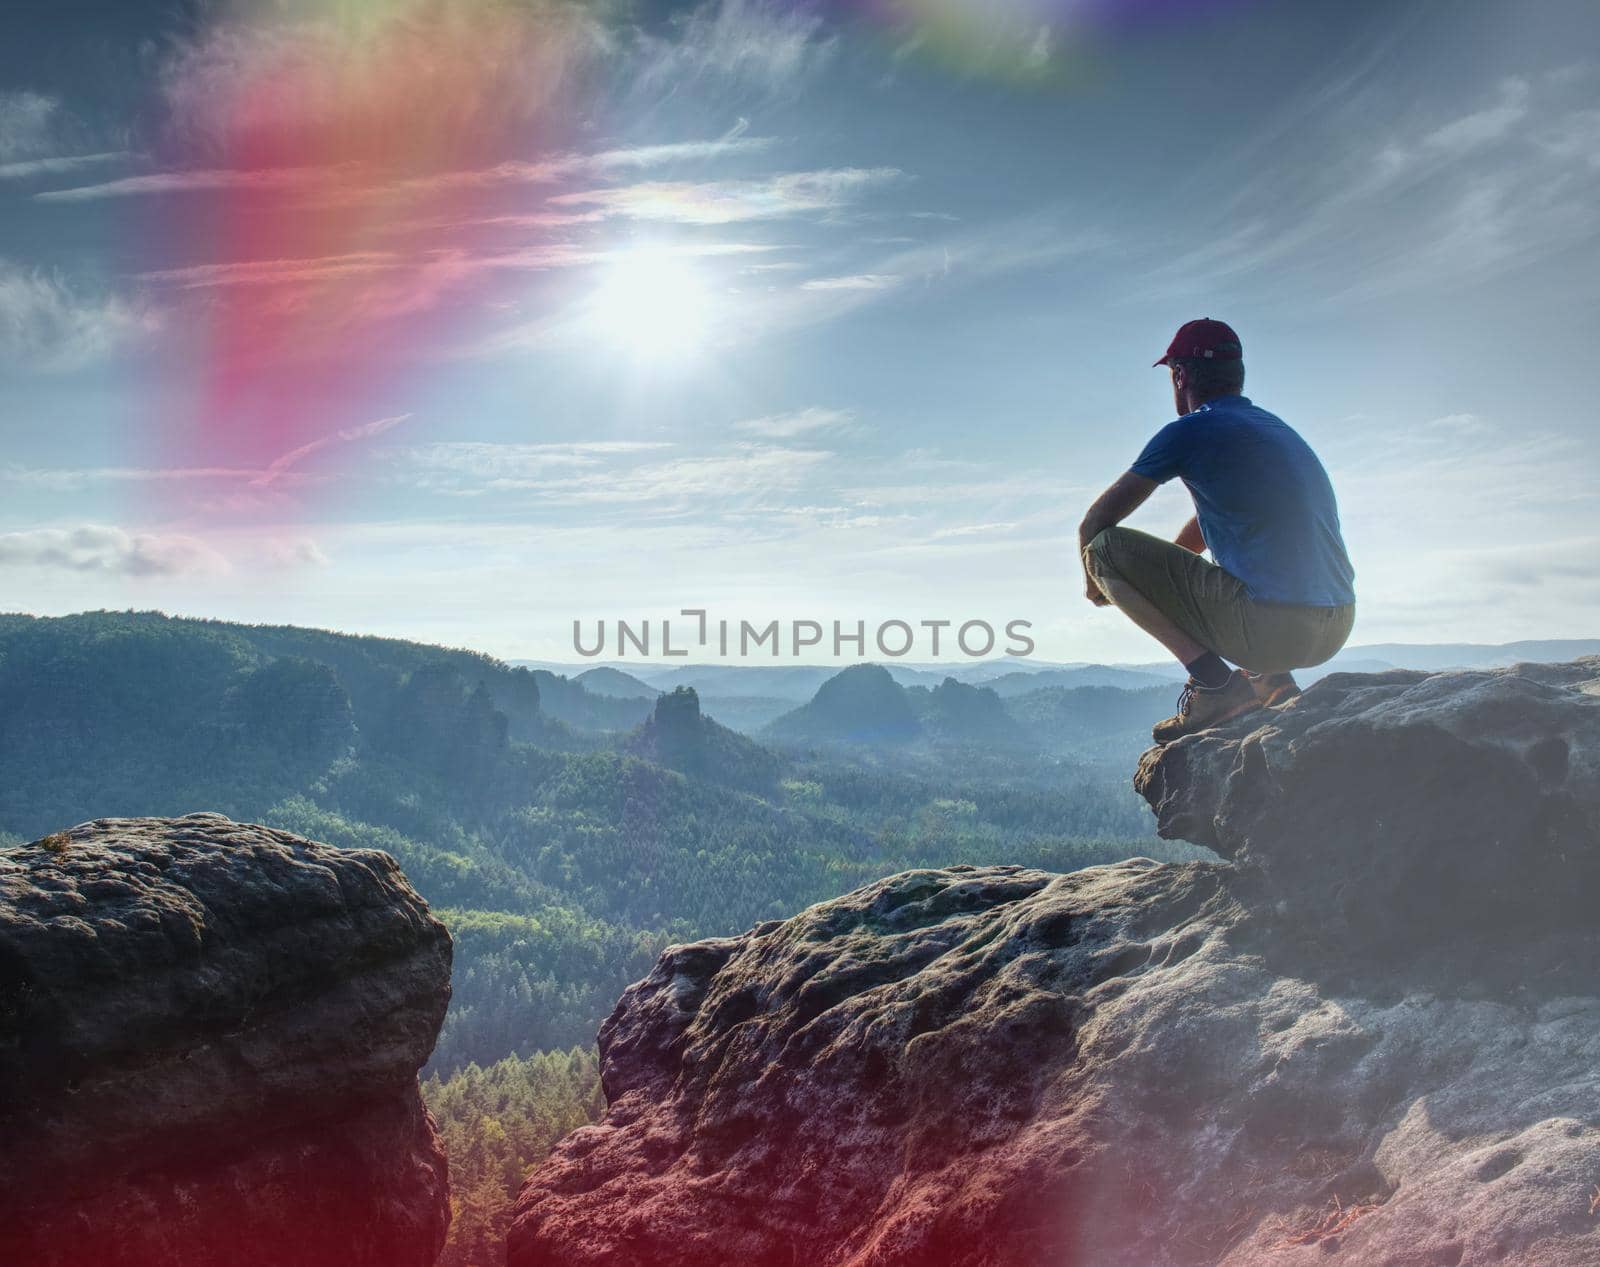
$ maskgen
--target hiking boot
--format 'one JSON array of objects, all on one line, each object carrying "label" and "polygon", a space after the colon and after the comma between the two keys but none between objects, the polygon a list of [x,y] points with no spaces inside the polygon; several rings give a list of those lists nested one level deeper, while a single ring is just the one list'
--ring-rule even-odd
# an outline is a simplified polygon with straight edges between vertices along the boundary
[{"label": "hiking boot", "polygon": [[1248,676],[1236,669],[1221,687],[1206,688],[1192,678],[1187,682],[1179,699],[1177,714],[1153,727],[1152,735],[1158,744],[1165,744],[1183,736],[1200,732],[1262,707]]},{"label": "hiking boot", "polygon": [[1271,674],[1249,674],[1249,680],[1262,707],[1269,708],[1276,708],[1299,696],[1301,691],[1290,672]]}]

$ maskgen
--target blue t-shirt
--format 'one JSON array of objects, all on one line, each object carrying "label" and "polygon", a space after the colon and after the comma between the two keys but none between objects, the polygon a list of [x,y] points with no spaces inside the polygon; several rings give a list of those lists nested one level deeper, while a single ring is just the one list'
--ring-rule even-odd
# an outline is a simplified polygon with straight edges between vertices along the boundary
[{"label": "blue t-shirt", "polygon": [[1160,484],[1178,476],[1192,494],[1206,544],[1217,564],[1244,582],[1251,597],[1260,601],[1315,606],[1342,606],[1354,602],[1353,571],[1342,538],[1335,496],[1325,470],[1308,444],[1287,424],[1242,396],[1219,397],[1162,428],[1150,441],[1130,470]]}]

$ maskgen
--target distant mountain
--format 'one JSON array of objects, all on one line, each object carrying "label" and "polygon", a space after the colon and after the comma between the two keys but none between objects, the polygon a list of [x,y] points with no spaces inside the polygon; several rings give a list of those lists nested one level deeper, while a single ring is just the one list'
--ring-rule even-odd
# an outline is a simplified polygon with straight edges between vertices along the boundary
[{"label": "distant mountain", "polygon": [[635,699],[654,700],[661,692],[656,688],[630,674],[608,667],[602,666],[577,675],[573,680],[591,694],[618,699]]},{"label": "distant mountain", "polygon": [[758,744],[703,715],[697,695],[692,689],[681,687],[657,697],[652,715],[624,742],[624,750],[692,777],[764,796],[771,795],[776,788],[781,765],[779,759]]},{"label": "distant mountain", "polygon": [[717,695],[705,694],[701,696],[702,710],[709,716],[732,729],[748,735],[754,735],[771,722],[794,707],[792,700],[769,696]]},{"label": "distant mountain", "polygon": [[[1325,664],[1295,672],[1303,685],[1335,672],[1377,672],[1398,668],[1432,672],[1454,669],[1488,669],[1523,662],[1548,663],[1569,661],[1582,656],[1600,654],[1600,639],[1571,639],[1563,640],[1533,640],[1499,644],[1419,644],[1391,643],[1348,646]],[[1182,669],[1171,662],[1157,661],[1120,667],[1161,676],[1182,677]]]},{"label": "distant mountain", "polygon": [[895,746],[910,743],[921,736],[922,729],[905,691],[884,668],[873,663],[849,667],[824,681],[809,702],[773,721],[762,734],[767,737],[790,744],[817,744],[840,743]]},{"label": "distant mountain", "polygon": [[820,686],[839,671],[837,666],[802,665],[774,666],[748,662],[735,665],[703,665],[664,669],[660,666],[640,667],[632,672],[661,691],[669,691],[679,686],[689,687],[703,697],[761,696],[786,700],[792,704],[808,701]]},{"label": "distant mountain", "polygon": [[616,698],[588,691],[582,682],[541,669],[523,670],[537,682],[541,703],[548,714],[577,729],[590,732],[626,731],[634,727],[650,713],[653,698]]},{"label": "distant mountain", "polygon": [[941,684],[931,690],[923,687],[906,688],[908,698],[922,725],[925,736],[935,742],[959,745],[985,745],[995,747],[1015,747],[1027,742],[1028,736],[1007,711],[1005,704],[993,689],[960,682],[948,676]]},{"label": "distant mountain", "polygon": [[[666,664],[642,661],[617,661],[594,664],[582,670],[575,664],[528,660],[510,664],[574,675],[574,680],[586,680],[597,670],[611,670],[657,691],[668,691],[682,684],[696,690],[708,712],[710,697],[786,699],[794,703],[808,701],[822,683],[849,665],[775,664],[749,660],[736,663],[696,664]],[[1012,657],[996,657],[982,661],[918,662],[895,661],[881,665],[900,685],[935,688],[947,678],[974,684],[985,683],[996,677],[1096,667],[1079,663],[1063,664]]]},{"label": "distant mountain", "polygon": [[1047,751],[1125,766],[1151,745],[1150,727],[1171,714],[1175,704],[1175,686],[1168,684],[1133,690],[1104,686],[1046,689],[1014,697],[1006,702],[1009,712]]},{"label": "distant mountain", "polygon": [[1113,687],[1134,691],[1158,685],[1165,686],[1171,675],[1108,666],[1091,665],[1066,669],[1055,669],[1026,673],[1014,673],[994,678],[986,685],[1004,700],[1027,693],[1050,688]]},{"label": "distant mountain", "polygon": [[1535,640],[1498,644],[1376,644],[1345,648],[1323,671],[1360,671],[1351,661],[1378,661],[1393,667],[1432,671],[1459,668],[1493,668],[1524,662],[1565,662],[1583,656],[1600,654],[1600,639],[1571,639],[1567,640]]},{"label": "distant mountain", "polygon": [[[697,692],[706,711],[738,729],[752,731],[775,719],[784,709],[810,701],[822,684],[841,672],[841,666],[750,662],[686,665],[620,661],[583,666],[539,661],[512,661],[549,677],[539,677],[549,714],[584,730],[626,730],[643,718],[651,693],[688,685]],[[1137,690],[1159,683],[1182,682],[1183,666],[1169,660],[1108,664],[1062,663],[1012,657],[992,657],[981,661],[893,662],[880,666],[899,686],[935,689],[946,680],[992,687],[1003,700],[1040,689],[1106,686]],[[1600,652],[1600,639],[1571,639],[1492,644],[1373,644],[1348,647],[1328,663],[1296,674],[1304,685],[1332,672],[1377,672],[1396,667],[1432,671],[1454,668],[1491,668],[1523,661],[1558,662]],[[586,697],[568,697],[550,683],[558,679],[586,689]],[[589,703],[597,697],[613,706]]]}]

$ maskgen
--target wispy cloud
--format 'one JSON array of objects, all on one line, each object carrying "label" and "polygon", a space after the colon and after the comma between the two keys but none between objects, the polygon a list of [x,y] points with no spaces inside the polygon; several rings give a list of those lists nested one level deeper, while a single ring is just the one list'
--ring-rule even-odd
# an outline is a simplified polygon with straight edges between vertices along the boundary
[{"label": "wispy cloud", "polygon": [[679,16],[669,34],[659,37],[642,34],[621,52],[628,65],[633,96],[646,98],[676,95],[689,91],[708,95],[723,87],[772,95],[784,93],[826,63],[837,47],[820,12],[771,0],[711,0]]},{"label": "wispy cloud", "polygon": [[220,264],[209,264],[150,271],[140,274],[142,280],[172,284],[182,288],[198,288],[226,285],[271,285],[324,280],[392,269],[408,263],[398,252],[369,251],[306,259],[246,260]]},{"label": "wispy cloud", "polygon": [[835,290],[879,291],[891,289],[901,284],[906,278],[894,274],[878,273],[858,274],[816,278],[803,282],[801,289],[822,291]]},{"label": "wispy cloud", "polygon": [[63,490],[78,489],[101,483],[130,483],[134,484],[195,481],[248,480],[260,475],[260,470],[222,467],[71,467],[43,468],[11,464],[0,468],[0,481],[44,489]]},{"label": "wispy cloud", "polygon": [[774,439],[787,439],[802,435],[825,431],[832,431],[851,426],[855,423],[854,415],[846,411],[816,407],[811,407],[802,410],[747,419],[734,424],[734,431]]},{"label": "wispy cloud", "polygon": [[52,143],[53,124],[59,113],[60,103],[56,98],[30,91],[0,91],[0,161],[35,155],[49,148]]},{"label": "wispy cloud", "polygon": [[46,371],[66,370],[81,366],[151,332],[160,324],[154,312],[127,298],[106,294],[86,295],[60,277],[44,271],[20,267],[0,259],[0,360]]},{"label": "wispy cloud", "polygon": [[276,482],[305,460],[326,449],[372,439],[384,434],[408,420],[412,415],[406,414],[385,418],[342,429],[299,446],[275,459],[249,482],[256,486],[267,486]]},{"label": "wispy cloud", "polygon": [[331,561],[316,541],[307,537],[271,538],[264,542],[261,551],[264,561],[271,567],[288,570],[304,568],[325,568],[331,566]]},{"label": "wispy cloud", "polygon": [[404,195],[502,187],[549,185],[574,178],[759,152],[771,143],[768,138],[729,136],[716,139],[611,149],[590,153],[559,153],[536,159],[511,159],[478,168],[440,170],[423,176],[396,178],[384,167],[352,162],[326,165],[247,168],[210,167],[150,172],[83,186],[41,192],[33,196],[42,202],[78,202],[124,197],[237,190],[300,192],[310,204],[324,205],[374,201]]},{"label": "wispy cloud", "polygon": [[68,172],[132,157],[127,151],[102,148],[95,152],[82,152],[94,144],[88,132],[71,119],[58,98],[30,91],[0,92],[0,181],[16,181]]},{"label": "wispy cloud", "polygon": [[40,176],[57,175],[78,170],[82,168],[131,159],[135,156],[125,151],[108,151],[99,153],[47,157],[16,161],[0,164],[0,181],[18,181]]},{"label": "wispy cloud", "polygon": [[199,540],[183,535],[129,532],[113,526],[87,525],[65,529],[42,529],[0,534],[0,566],[41,568],[132,577],[146,577],[219,574],[231,570],[225,558]]},{"label": "wispy cloud", "polygon": [[35,193],[34,199],[41,202],[77,202],[119,197],[233,189],[276,190],[312,187],[325,180],[330,169],[317,167],[277,167],[250,170],[218,168],[155,172],[125,177],[92,185]]},{"label": "wispy cloud", "polygon": [[698,182],[650,182],[567,193],[549,199],[554,206],[596,206],[613,215],[642,220],[709,225],[778,218],[838,208],[866,190],[899,178],[903,173],[892,167],[852,168],[787,173],[759,180],[729,180]]},{"label": "wispy cloud", "polygon": [[406,471],[405,482],[448,491],[480,492],[500,488],[526,487],[559,472],[598,467],[614,459],[655,452],[673,447],[669,442],[637,441],[599,441],[560,443],[506,443],[462,441],[427,444],[396,450],[390,458]]},{"label": "wispy cloud", "polygon": [[[1381,93],[1353,94],[1307,125],[1302,145],[1317,161],[1238,182],[1230,197],[1210,200],[1217,210],[1216,224],[1194,235],[1205,243],[1153,267],[1147,276],[1155,289],[1198,291],[1270,278],[1275,292],[1344,302],[1408,292],[1433,293],[1476,283],[1492,275],[1576,248],[1600,234],[1592,209],[1600,195],[1600,119],[1573,87],[1548,77],[1507,77],[1488,95],[1457,110],[1395,120],[1376,112],[1390,110]],[[1573,163],[1592,146],[1595,163]]]},{"label": "wispy cloud", "polygon": [[[561,4],[484,6],[476,0],[438,0],[406,11],[401,21],[390,6],[357,6],[328,21],[316,6],[240,6],[233,16],[205,23],[192,40],[176,45],[162,70],[162,85],[173,134],[193,148],[222,152],[267,138],[312,140],[334,127],[381,150],[398,137],[410,143],[471,122],[482,133],[512,130],[540,117],[570,89],[573,75],[612,44],[600,20],[582,6]],[[255,91],[259,86],[304,85],[304,91]]]},{"label": "wispy cloud", "polygon": [[466,496],[517,493],[531,496],[543,505],[655,505],[655,509],[721,506],[804,486],[816,469],[833,458],[831,451],[758,442],[740,442],[720,452],[656,460],[653,455],[672,446],[662,442],[618,441],[545,445],[452,444],[419,446],[396,455],[410,471],[401,478],[425,488]]}]

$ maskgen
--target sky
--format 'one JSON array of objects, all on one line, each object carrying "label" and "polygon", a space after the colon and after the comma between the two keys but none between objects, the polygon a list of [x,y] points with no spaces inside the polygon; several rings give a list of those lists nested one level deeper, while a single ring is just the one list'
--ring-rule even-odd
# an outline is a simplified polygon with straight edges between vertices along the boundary
[{"label": "sky", "polygon": [[[1600,629],[1600,447],[1592,385],[1600,274],[1600,9],[1588,0],[1295,3],[1288,0],[909,0],[568,5],[544,0],[9,0],[0,50],[0,609],[44,614],[127,608],[378,633],[477,648],[510,658],[574,659],[573,630],[705,609],[713,621],[1029,621],[1042,660],[1151,661],[1160,650],[1117,615],[1086,604],[1074,546],[1083,509],[1175,412],[1159,357],[1177,324],[1200,315],[1229,320],[1245,343],[1248,395],[1302,432],[1330,469],[1358,579],[1356,644],[1594,636]],[[1172,534],[1190,511],[1172,484],[1131,522]]]}]

